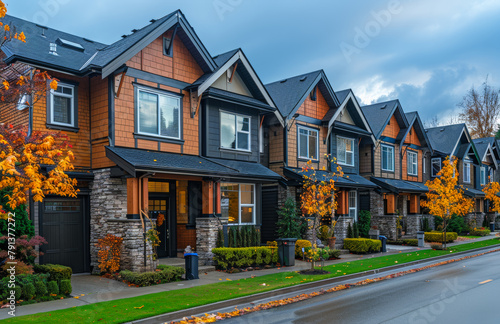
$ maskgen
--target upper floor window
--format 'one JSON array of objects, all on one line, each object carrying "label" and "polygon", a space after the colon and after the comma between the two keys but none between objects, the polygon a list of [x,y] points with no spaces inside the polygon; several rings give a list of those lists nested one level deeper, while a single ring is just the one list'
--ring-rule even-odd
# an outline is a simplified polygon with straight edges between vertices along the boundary
[{"label": "upper floor window", "polygon": [[250,117],[246,116],[242,116],[230,113],[224,112],[220,112],[221,127],[221,133],[221,148],[250,151]]},{"label": "upper floor window", "polygon": [[223,218],[228,216],[229,224],[239,225],[246,224],[255,224],[256,215],[255,214],[255,184],[221,183],[221,210]]},{"label": "upper floor window", "polygon": [[418,154],[417,152],[409,151],[407,153],[407,171],[408,175],[417,176],[418,176]]},{"label": "upper floor window", "polygon": [[181,121],[180,117],[181,103],[180,97],[168,94],[164,92],[157,91],[146,89],[138,88],[137,93],[138,115],[138,132],[142,134],[171,138],[176,139],[180,139]]},{"label": "upper floor window", "polygon": [[339,164],[347,165],[350,166],[354,166],[354,141],[353,139],[341,137],[337,137],[337,160]]},{"label": "upper floor window", "polygon": [[298,154],[299,158],[318,160],[319,143],[318,140],[319,136],[318,135],[318,130],[302,127],[298,126]]},{"label": "upper floor window", "polygon": [[385,145],[381,145],[382,157],[382,170],[385,171],[394,171],[394,147],[392,146]]},{"label": "upper floor window", "polygon": [[489,180],[488,182],[493,182],[494,180],[494,172],[493,168],[490,168],[489,171],[489,177],[488,181]]},{"label": "upper floor window", "polygon": [[264,153],[264,127],[262,126],[260,126],[259,131],[259,151],[260,153]]},{"label": "upper floor window", "polygon": [[76,94],[75,87],[76,86],[60,82],[58,85],[56,90],[50,90],[50,116],[48,122],[51,124],[64,126],[69,127],[77,127],[76,120],[76,111],[77,107],[76,102]]},{"label": "upper floor window", "polygon": [[426,163],[427,160],[425,156],[423,158],[422,168],[424,175],[426,172],[426,165],[427,161]]},{"label": "upper floor window", "polygon": [[480,185],[485,185],[486,183],[486,171],[485,167],[480,167]]},{"label": "upper floor window", "polygon": [[437,177],[437,174],[440,172],[441,168],[441,158],[432,158],[431,161],[431,176],[433,177]]},{"label": "upper floor window", "polygon": [[469,183],[471,182],[470,175],[471,163],[466,161],[464,161],[463,168],[463,179],[464,183]]}]

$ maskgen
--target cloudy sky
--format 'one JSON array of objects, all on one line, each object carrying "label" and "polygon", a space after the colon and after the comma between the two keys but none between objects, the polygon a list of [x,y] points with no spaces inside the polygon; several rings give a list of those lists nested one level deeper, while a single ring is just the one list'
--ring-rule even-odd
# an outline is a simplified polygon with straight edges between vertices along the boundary
[{"label": "cloudy sky", "polygon": [[456,105],[471,86],[479,87],[487,75],[490,85],[500,87],[500,42],[498,37],[500,29],[500,1],[488,0],[456,0],[452,1],[420,0],[363,1],[275,0],[144,0],[140,1],[122,0],[6,0],[9,14],[55,28],[106,43],[112,43],[135,28],[141,28],[153,18],[158,18],[180,8],[213,56],[241,46],[262,80],[266,83],[318,69],[324,69],[334,89],[352,88],[363,104],[399,98],[406,112],[418,110],[424,122],[436,116],[444,123],[457,114]]}]

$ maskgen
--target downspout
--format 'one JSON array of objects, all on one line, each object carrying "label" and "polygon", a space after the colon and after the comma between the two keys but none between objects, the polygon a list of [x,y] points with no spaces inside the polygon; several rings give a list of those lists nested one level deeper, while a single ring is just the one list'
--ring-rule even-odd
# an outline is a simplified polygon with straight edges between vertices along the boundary
[{"label": "downspout", "polygon": [[284,166],[287,167],[288,165],[288,143],[287,145],[288,137],[288,131],[287,122],[285,122],[285,124],[283,134],[283,142],[284,160],[283,158]]}]

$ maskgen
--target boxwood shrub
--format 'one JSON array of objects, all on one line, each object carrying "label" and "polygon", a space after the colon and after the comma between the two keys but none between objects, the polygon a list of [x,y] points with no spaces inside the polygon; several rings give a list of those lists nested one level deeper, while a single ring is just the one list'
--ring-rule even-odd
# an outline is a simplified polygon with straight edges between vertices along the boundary
[{"label": "boxwood shrub", "polygon": [[364,253],[379,252],[381,248],[381,240],[375,240],[363,238],[345,238],[344,241],[344,248],[349,250],[352,253],[361,254],[359,253]]},{"label": "boxwood shrub", "polygon": [[71,280],[72,270],[71,268],[66,266],[54,264],[48,264],[40,265],[36,264],[35,263],[34,268],[35,273],[45,273],[49,274],[49,281],[56,280],[60,286],[61,280]]},{"label": "boxwood shrub", "polygon": [[312,245],[310,241],[306,240],[298,240],[296,241],[295,250],[295,257],[298,258],[302,258],[303,254],[302,253],[302,248],[312,247]]},{"label": "boxwood shrub", "polygon": [[475,236],[486,236],[490,234],[490,230],[489,229],[481,228],[479,229],[474,229],[469,232],[470,235]]},{"label": "boxwood shrub", "polygon": [[211,251],[214,255],[214,260],[218,269],[224,270],[232,268],[237,268],[253,266],[261,266],[275,264],[278,262],[278,252],[276,247],[248,247],[246,248],[216,248]]},{"label": "boxwood shrub", "polygon": [[418,239],[403,239],[399,240],[389,240],[388,239],[387,244],[399,245],[414,246],[418,246]]},{"label": "boxwood shrub", "polygon": [[145,272],[141,273],[124,270],[120,271],[120,275],[122,279],[132,284],[140,286],[149,286],[164,283],[172,282],[181,280],[181,277],[184,273],[184,269],[180,267],[169,266],[165,265],[158,265],[157,271]]},{"label": "boxwood shrub", "polygon": [[[427,242],[442,242],[443,238],[443,233],[441,232],[425,232],[424,236],[424,240]],[[452,242],[458,238],[458,234],[455,232],[447,232],[446,235],[446,240],[447,244]]]},{"label": "boxwood shrub", "polygon": [[59,290],[62,295],[67,295],[71,294],[72,290],[71,280],[61,280],[61,282]]}]

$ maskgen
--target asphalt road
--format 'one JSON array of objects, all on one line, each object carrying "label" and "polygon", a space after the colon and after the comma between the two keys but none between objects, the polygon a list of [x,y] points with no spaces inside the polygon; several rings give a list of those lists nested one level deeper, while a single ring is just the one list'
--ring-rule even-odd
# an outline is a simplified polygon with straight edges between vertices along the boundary
[{"label": "asphalt road", "polygon": [[451,323],[455,324],[468,323],[500,323],[500,253],[497,252],[411,274],[405,276],[321,296],[297,303],[269,310],[262,311],[223,321],[223,323],[263,323],[267,324],[278,323],[399,323],[419,324],[434,323]]}]

